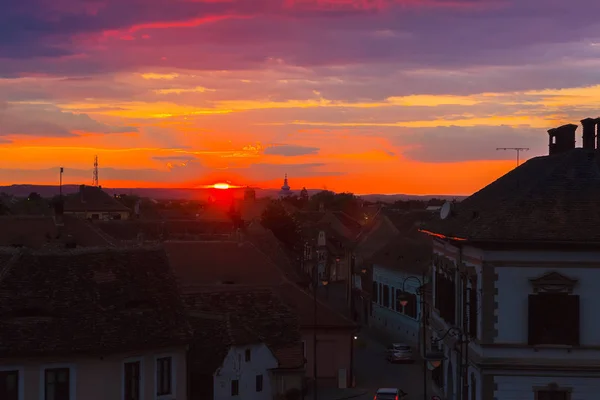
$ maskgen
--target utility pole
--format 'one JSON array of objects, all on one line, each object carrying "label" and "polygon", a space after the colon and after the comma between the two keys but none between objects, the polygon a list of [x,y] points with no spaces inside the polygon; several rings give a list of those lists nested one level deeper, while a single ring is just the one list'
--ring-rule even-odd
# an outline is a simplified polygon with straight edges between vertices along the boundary
[{"label": "utility pole", "polygon": [[62,167],[60,167],[59,178],[59,192],[60,198],[62,201],[62,178],[64,170],[64,168]]},{"label": "utility pole", "polygon": [[509,148],[496,148],[497,152],[499,150],[505,150],[503,151],[510,150],[516,151],[516,158],[517,168],[520,164],[520,152],[523,151],[528,151],[529,149],[530,148],[518,147],[513,147]]},{"label": "utility pole", "polygon": [[94,159],[93,181],[93,186],[98,187],[99,185],[98,166],[98,156],[96,155]]}]

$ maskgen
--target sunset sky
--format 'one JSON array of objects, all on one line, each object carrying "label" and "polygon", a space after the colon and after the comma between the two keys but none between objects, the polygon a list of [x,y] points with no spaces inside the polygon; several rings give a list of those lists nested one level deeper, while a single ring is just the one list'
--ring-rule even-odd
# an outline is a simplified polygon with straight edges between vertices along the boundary
[{"label": "sunset sky", "polygon": [[91,184],[94,154],[99,156],[101,185],[108,187],[191,187],[229,180],[233,185],[281,186],[285,172],[293,189],[310,188],[361,193],[470,194],[515,167],[515,152],[495,150],[499,147],[530,147],[522,159],[547,153],[547,129],[600,114],[600,1],[585,0],[573,3],[562,0],[13,0],[3,2],[0,14],[0,185],[18,183],[57,184],[59,167],[64,166],[64,183]]}]

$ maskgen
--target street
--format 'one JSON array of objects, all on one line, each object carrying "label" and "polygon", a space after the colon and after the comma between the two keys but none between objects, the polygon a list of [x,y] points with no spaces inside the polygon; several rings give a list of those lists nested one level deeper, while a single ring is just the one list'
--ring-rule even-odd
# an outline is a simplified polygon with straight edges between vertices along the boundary
[{"label": "street", "polygon": [[370,337],[368,332],[363,332],[359,340],[367,345],[355,347],[355,363],[356,387],[368,390],[366,395],[355,398],[358,400],[372,400],[378,388],[388,387],[401,389],[408,394],[405,400],[422,399],[423,395],[423,390],[422,385],[423,379],[422,364],[419,360],[412,364],[391,364],[385,358],[385,345]]}]

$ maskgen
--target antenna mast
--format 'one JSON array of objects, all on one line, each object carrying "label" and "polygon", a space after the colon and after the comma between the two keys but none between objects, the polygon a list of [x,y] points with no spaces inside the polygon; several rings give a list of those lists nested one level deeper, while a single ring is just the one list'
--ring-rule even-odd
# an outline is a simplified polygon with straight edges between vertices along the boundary
[{"label": "antenna mast", "polygon": [[96,155],[94,159],[93,181],[93,186],[97,187],[99,186],[98,167],[98,156]]},{"label": "antenna mast", "polygon": [[518,147],[514,147],[512,148],[496,148],[497,152],[499,150],[511,150],[516,151],[516,158],[517,168],[520,164],[520,152],[523,151],[528,151],[529,149],[530,148]]}]

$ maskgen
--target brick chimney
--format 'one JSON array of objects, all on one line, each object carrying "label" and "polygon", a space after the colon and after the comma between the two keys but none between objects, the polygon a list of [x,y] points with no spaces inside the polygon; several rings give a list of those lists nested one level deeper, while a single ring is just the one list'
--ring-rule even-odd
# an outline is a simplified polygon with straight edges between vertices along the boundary
[{"label": "brick chimney", "polygon": [[549,155],[553,155],[562,153],[566,152],[575,148],[575,138],[576,132],[578,125],[571,124],[567,124],[557,128],[553,128],[548,130],[549,138]]},{"label": "brick chimney", "polygon": [[590,118],[586,118],[580,121],[583,127],[583,137],[582,135],[583,142],[582,146],[584,149],[593,150],[595,149],[596,126],[598,122],[598,119]]}]

